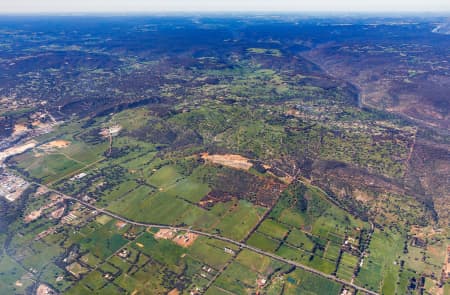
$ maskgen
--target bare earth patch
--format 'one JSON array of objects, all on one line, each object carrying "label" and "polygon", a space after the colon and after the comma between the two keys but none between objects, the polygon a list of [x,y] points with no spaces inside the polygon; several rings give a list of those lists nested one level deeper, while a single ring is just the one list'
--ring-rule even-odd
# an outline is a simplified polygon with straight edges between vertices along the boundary
[{"label": "bare earth patch", "polygon": [[65,209],[65,206],[61,207],[57,209],[52,212],[51,213],[51,217],[54,219],[58,219],[62,217],[64,213]]},{"label": "bare earth patch", "polygon": [[42,210],[38,209],[40,210],[37,210],[33,211],[24,218],[25,223],[28,223],[37,219],[41,216],[42,212]]},{"label": "bare earth patch", "polygon": [[56,294],[56,292],[51,288],[45,284],[40,284],[36,291],[36,295],[41,295]]},{"label": "bare earth patch", "polygon": [[179,245],[183,247],[188,247],[192,245],[197,238],[198,236],[199,235],[192,233],[189,232],[181,235],[179,235],[173,239],[174,242]]},{"label": "bare earth patch", "polygon": [[66,147],[70,145],[70,142],[65,140],[55,140],[45,144],[45,146],[53,147],[58,148],[62,148]]},{"label": "bare earth patch", "polygon": [[15,124],[14,127],[13,136],[22,134],[23,133],[27,131],[28,131],[28,127],[26,125],[22,124]]},{"label": "bare earth patch", "polygon": [[184,247],[188,247],[192,245],[199,235],[192,233],[189,232],[177,235],[177,231],[172,229],[161,229],[153,236],[157,239],[160,239],[171,240],[178,245]]},{"label": "bare earth patch", "polygon": [[201,153],[201,158],[207,161],[211,162],[215,164],[218,164],[236,169],[249,170],[253,165],[249,160],[249,159],[244,157],[240,155],[231,154],[217,155],[211,155],[207,153],[203,153],[202,155]]},{"label": "bare earth patch", "polygon": [[15,286],[20,287],[24,286],[23,285],[23,283],[19,280],[18,280],[15,282]]},{"label": "bare earth patch", "polygon": [[117,221],[115,225],[117,229],[121,229],[127,225],[127,223],[123,221]]},{"label": "bare earth patch", "polygon": [[2,152],[0,152],[0,163],[8,157],[15,155],[20,154],[28,150],[33,148],[37,145],[37,141],[33,140],[31,140],[21,145],[17,146],[7,149]]},{"label": "bare earth patch", "polygon": [[176,232],[175,230],[169,229],[161,229],[153,236],[157,239],[171,239],[175,236]]},{"label": "bare earth patch", "polygon": [[56,140],[40,145],[39,148],[45,151],[51,151],[57,149],[65,148],[69,146],[70,144],[70,142],[65,140]]}]

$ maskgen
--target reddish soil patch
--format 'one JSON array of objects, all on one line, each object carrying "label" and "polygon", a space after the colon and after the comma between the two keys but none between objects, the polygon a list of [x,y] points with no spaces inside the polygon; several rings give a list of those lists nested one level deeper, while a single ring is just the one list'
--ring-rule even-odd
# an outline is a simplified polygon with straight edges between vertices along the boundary
[{"label": "reddish soil patch", "polygon": [[117,229],[121,229],[125,226],[126,226],[127,223],[122,221],[117,221],[115,225]]},{"label": "reddish soil patch", "polygon": [[14,127],[13,135],[17,135],[22,133],[28,131],[28,127],[26,125],[22,124],[16,124]]},{"label": "reddish soil patch", "polygon": [[60,148],[64,148],[70,145],[70,142],[65,140],[56,140],[49,142],[40,146],[40,148],[47,149]]},{"label": "reddish soil patch", "polygon": [[175,236],[176,232],[175,230],[167,229],[161,229],[153,236],[157,239],[171,239]]},{"label": "reddish soil patch", "polygon": [[192,245],[197,238],[198,236],[199,235],[192,233],[189,232],[184,234],[176,236],[173,240],[175,243],[183,247],[188,247]]},{"label": "reddish soil patch", "polygon": [[61,207],[57,209],[52,212],[51,213],[51,217],[54,219],[58,219],[62,217],[64,213],[65,209],[65,206]]},{"label": "reddish soil patch", "polygon": [[37,210],[33,211],[24,218],[25,223],[28,223],[37,219],[41,216],[42,212],[42,210],[38,209],[40,210]]}]

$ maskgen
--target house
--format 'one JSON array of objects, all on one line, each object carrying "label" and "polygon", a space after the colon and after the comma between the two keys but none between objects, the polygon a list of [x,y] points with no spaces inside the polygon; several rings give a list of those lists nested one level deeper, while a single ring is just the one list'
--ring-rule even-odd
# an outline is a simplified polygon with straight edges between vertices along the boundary
[{"label": "house", "polygon": [[237,253],[235,251],[227,247],[224,247],[224,252],[232,255],[234,255]]},{"label": "house", "polygon": [[125,249],[121,249],[118,254],[118,256],[122,258],[126,258],[130,255],[130,251],[128,249],[124,248]]}]

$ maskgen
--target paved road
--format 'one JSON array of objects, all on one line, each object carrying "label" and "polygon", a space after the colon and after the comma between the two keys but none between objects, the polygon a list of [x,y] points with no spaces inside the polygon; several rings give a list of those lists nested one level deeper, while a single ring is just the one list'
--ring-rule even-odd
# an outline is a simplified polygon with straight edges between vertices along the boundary
[{"label": "paved road", "polygon": [[165,229],[170,229],[180,231],[188,231],[203,236],[227,242],[235,245],[243,249],[246,249],[276,260],[302,269],[309,272],[326,278],[350,287],[362,292],[372,295],[378,295],[380,294],[364,288],[331,275],[324,273],[312,268],[299,263],[268,252],[266,252],[260,249],[234,240],[218,235],[195,230],[190,228],[167,225],[148,223],[134,221],[102,208],[98,208],[93,205],[74,197],[63,194],[60,192],[38,183],[33,183],[45,188],[48,190],[60,195],[65,199],[74,201],[100,213],[104,214],[132,225]]}]

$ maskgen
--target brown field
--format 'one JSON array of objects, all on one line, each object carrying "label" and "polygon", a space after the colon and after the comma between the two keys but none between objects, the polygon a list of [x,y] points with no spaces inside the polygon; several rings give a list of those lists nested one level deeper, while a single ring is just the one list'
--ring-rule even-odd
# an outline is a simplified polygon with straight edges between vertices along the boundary
[{"label": "brown field", "polygon": [[177,231],[172,229],[161,229],[153,236],[157,239],[160,239],[171,240],[175,243],[183,247],[188,247],[192,245],[196,239],[197,239],[198,235],[193,233],[188,232],[183,234],[176,235]]},{"label": "brown field", "polygon": [[24,222],[27,223],[28,223],[37,219],[41,216],[42,212],[42,211],[40,208],[39,210],[35,210],[33,211],[24,218]]},{"label": "brown field", "polygon": [[23,124],[15,124],[14,127],[13,135],[17,135],[22,133],[28,130],[27,126]]},{"label": "brown field", "polygon": [[183,247],[188,247],[192,245],[197,238],[198,236],[199,235],[192,233],[189,232],[181,235],[179,235],[173,239],[174,242],[179,245]]},{"label": "brown field", "polygon": [[161,229],[153,236],[157,239],[172,239],[175,235],[176,231],[175,230],[167,229]]},{"label": "brown field", "polygon": [[36,191],[34,195],[35,197],[38,196],[39,196],[47,192],[48,191],[47,188],[41,187],[39,187]]},{"label": "brown field", "polygon": [[65,140],[55,140],[44,144],[40,146],[39,147],[45,150],[51,150],[57,148],[64,148],[70,145],[70,142]]},{"label": "brown field", "polygon": [[40,284],[36,291],[36,295],[40,295],[53,294],[53,289],[48,286],[45,284]]},{"label": "brown field", "polygon": [[237,169],[248,170],[254,165],[250,163],[249,159],[242,156],[233,154],[215,155],[210,155],[207,153],[203,153],[202,155],[201,153],[201,158],[212,163],[221,165]]},{"label": "brown field", "polygon": [[127,225],[127,223],[122,221],[117,221],[115,224],[116,228],[119,229],[120,229]]}]

